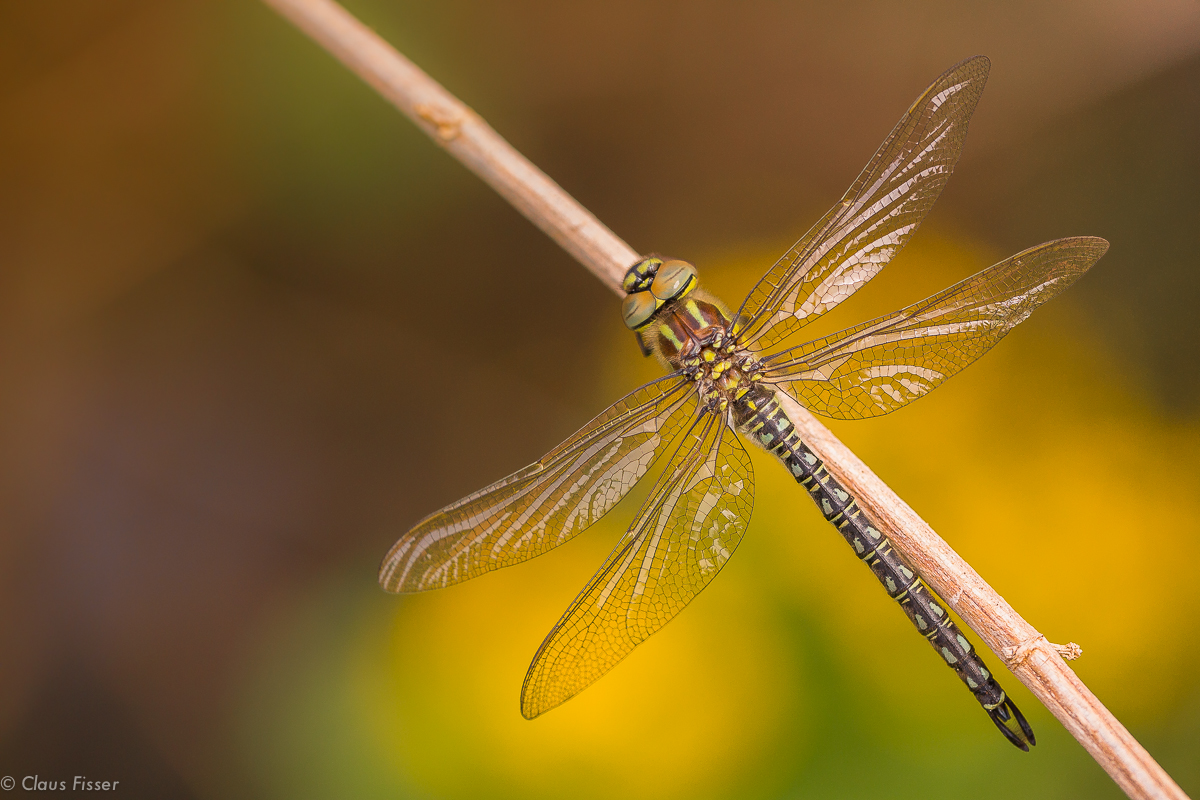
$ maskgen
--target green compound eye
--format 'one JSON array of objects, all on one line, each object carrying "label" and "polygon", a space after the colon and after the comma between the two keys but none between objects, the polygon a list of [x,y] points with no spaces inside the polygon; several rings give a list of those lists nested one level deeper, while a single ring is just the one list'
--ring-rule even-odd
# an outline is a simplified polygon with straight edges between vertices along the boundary
[{"label": "green compound eye", "polygon": [[659,267],[663,263],[662,259],[655,257],[648,257],[639,262],[629,269],[624,278],[622,288],[628,294],[645,291],[649,289]]},{"label": "green compound eye", "polygon": [[639,292],[628,296],[623,300],[622,311],[624,322],[629,329],[636,330],[648,323],[661,304],[650,292]]},{"label": "green compound eye", "polygon": [[651,286],[651,293],[662,302],[685,295],[695,287],[697,279],[696,270],[691,264],[678,260],[671,260],[663,263],[659,268]]}]

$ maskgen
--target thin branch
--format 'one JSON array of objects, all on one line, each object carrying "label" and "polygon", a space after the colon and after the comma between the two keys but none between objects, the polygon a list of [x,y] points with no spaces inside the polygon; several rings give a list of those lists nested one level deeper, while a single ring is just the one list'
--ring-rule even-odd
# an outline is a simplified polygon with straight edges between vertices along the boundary
[{"label": "thin branch", "polygon": [[[1077,655],[1078,645],[1053,645],[1028,623],[899,497],[807,410],[781,392],[779,398],[805,441],[855,497],[926,581],[1072,734],[1131,798],[1187,800],[1186,795],[1070,669],[1060,654]],[[479,116],[332,0],[264,0],[370,84],[437,142],[471,169],[619,295],[623,274],[640,256],[496,133]]]},{"label": "thin branch", "polygon": [[265,0],[386,98],[448,152],[461,161],[619,295],[621,281],[627,268],[639,258],[638,254],[500,136],[482,118],[335,2],[306,2],[302,0]]}]

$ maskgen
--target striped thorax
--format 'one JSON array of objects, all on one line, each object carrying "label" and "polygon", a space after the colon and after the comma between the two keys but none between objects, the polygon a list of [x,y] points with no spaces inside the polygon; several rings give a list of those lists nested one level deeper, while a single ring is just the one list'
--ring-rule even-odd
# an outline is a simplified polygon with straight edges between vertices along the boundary
[{"label": "striped thorax", "polygon": [[[647,258],[628,270],[623,286],[628,293],[623,308],[626,325],[635,331],[646,350],[657,354],[670,369],[678,370],[695,383],[702,403],[712,412],[723,412],[733,407],[736,411],[747,402],[763,375],[761,363],[751,352],[740,347],[730,334],[731,322],[729,315],[715,300],[699,289],[696,268],[684,261]],[[770,391],[758,386],[759,394]]]}]

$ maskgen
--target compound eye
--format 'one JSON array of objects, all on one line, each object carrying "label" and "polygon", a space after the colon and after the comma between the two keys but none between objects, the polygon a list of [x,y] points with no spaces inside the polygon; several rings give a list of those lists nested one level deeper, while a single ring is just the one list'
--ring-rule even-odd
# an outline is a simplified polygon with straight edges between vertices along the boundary
[{"label": "compound eye", "polygon": [[628,294],[645,291],[649,289],[659,267],[663,263],[662,259],[655,257],[649,257],[640,261],[628,270],[624,278],[622,288]]},{"label": "compound eye", "polygon": [[697,277],[695,268],[687,262],[679,260],[673,260],[665,262],[660,266],[651,286],[651,293],[660,300],[664,301],[685,295],[695,286]]},{"label": "compound eye", "polygon": [[650,321],[660,304],[650,292],[639,292],[628,296],[623,300],[622,313],[624,322],[629,329],[636,330]]}]

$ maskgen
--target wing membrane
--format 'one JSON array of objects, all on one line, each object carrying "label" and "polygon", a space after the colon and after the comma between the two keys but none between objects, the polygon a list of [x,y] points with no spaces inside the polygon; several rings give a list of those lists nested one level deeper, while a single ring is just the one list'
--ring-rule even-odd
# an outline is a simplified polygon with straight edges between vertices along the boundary
[{"label": "wing membrane", "polygon": [[522,690],[522,714],[531,719],[565,701],[602,676],[634,648],[678,614],[718,573],[740,542],[753,507],[753,474],[749,458],[724,416],[703,414],[684,438],[650,496],[622,540],[545,639],[528,670]]},{"label": "wing membrane", "polygon": [[540,555],[583,531],[615,505],[649,468],[665,447],[695,415],[695,392],[687,378],[672,375],[646,385],[624,397],[541,460],[425,518],[400,538],[385,558],[380,571],[380,584],[390,592],[413,592],[446,586]]},{"label": "wing membrane", "polygon": [[839,419],[857,419],[886,414],[922,396],[982,355],[1041,304],[1060,293],[1104,255],[1109,243],[1097,237],[1078,237],[1049,242],[1019,253],[925,300],[894,313],[764,359],[765,381],[778,385],[815,413]]},{"label": "wing membrane", "polygon": [[961,153],[969,121],[986,82],[990,62],[982,56],[967,59],[946,72],[915,101],[838,204],[798,241],[756,285],[739,309],[735,330],[741,343],[765,350],[835,306],[875,276],[905,244],[941,193]]}]

